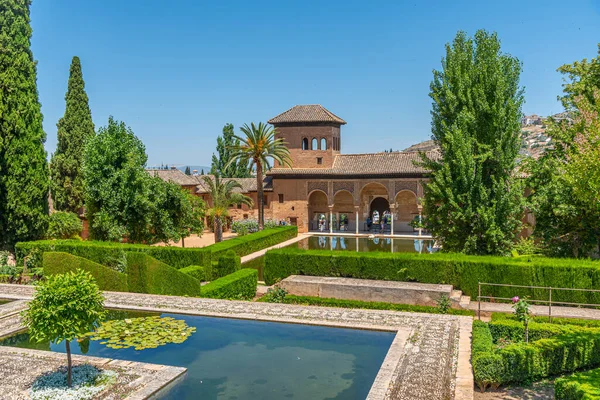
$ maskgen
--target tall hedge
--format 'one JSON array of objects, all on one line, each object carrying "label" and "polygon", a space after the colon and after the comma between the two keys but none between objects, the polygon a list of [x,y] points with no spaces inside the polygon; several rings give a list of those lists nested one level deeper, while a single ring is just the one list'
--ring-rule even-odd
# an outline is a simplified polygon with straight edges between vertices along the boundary
[{"label": "tall hedge", "polygon": [[43,256],[43,265],[44,275],[48,276],[56,274],[62,274],[68,272],[75,271],[79,269],[89,272],[93,277],[101,290],[124,292],[128,291],[127,275],[84,258],[75,256],[67,253],[57,252],[46,252]]},{"label": "tall hedge", "polygon": [[554,383],[555,393],[555,400],[600,400],[600,369],[594,369],[589,371],[578,373],[568,376],[556,379]]},{"label": "tall hedge", "polygon": [[141,252],[149,255],[177,269],[193,265],[210,265],[210,252],[204,248],[183,248],[167,246],[163,247],[109,242],[70,240],[42,240],[44,241],[21,242],[16,245],[17,264],[22,265],[24,257],[29,256],[28,267],[34,267],[41,266],[41,257],[43,253],[50,251],[64,252],[83,257],[121,272],[125,272],[126,264],[126,252]]},{"label": "tall hedge", "polygon": [[233,273],[241,268],[241,261],[239,256],[237,256],[233,250],[229,250],[222,254],[219,258],[216,266],[213,266],[213,280]]},{"label": "tall hedge", "polygon": [[222,299],[244,299],[248,300],[253,298],[256,294],[258,275],[257,269],[241,269],[240,270],[211,282],[202,287],[201,292],[202,297]]},{"label": "tall hedge", "polygon": [[158,260],[146,254],[138,252],[128,252],[126,256],[127,258],[127,271],[128,287],[130,292],[182,296],[191,296],[196,297],[200,296],[200,282],[196,278],[181,272]]},{"label": "tall hedge", "polygon": [[237,256],[241,257],[275,245],[294,238],[297,236],[298,230],[296,226],[279,226],[281,227],[270,228],[244,236],[233,238],[208,246],[211,252],[214,261],[218,260],[227,250],[232,250]]},{"label": "tall hedge", "polygon": [[[320,276],[334,276],[384,280],[410,281],[439,284],[450,284],[463,291],[467,295],[477,297],[479,282],[525,285],[548,287],[584,288],[597,289],[600,284],[600,262],[596,261],[534,257],[518,257],[470,256],[459,254],[438,253],[434,254],[390,253],[361,253],[334,251],[291,249],[275,249],[267,252],[265,260],[264,277],[266,284],[271,285],[278,280],[294,274]],[[531,289],[496,287],[482,287],[482,294],[510,298],[516,295],[539,299],[546,299],[549,291],[542,289]],[[553,291],[553,300],[586,303],[600,303],[600,294],[577,291]]]}]

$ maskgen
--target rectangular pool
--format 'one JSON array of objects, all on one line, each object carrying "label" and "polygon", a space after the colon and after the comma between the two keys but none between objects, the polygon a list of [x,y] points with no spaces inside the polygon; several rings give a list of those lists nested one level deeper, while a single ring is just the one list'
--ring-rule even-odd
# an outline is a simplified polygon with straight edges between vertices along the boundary
[{"label": "rectangular pool", "polygon": [[[305,325],[167,314],[162,315],[185,320],[188,325],[196,327],[196,331],[184,344],[171,344],[154,349],[139,351],[131,349],[111,349],[94,341],[74,342],[71,347],[74,353],[95,356],[185,367],[189,370],[183,379],[168,392],[162,395],[161,399],[217,399],[232,400],[255,399],[273,400],[278,399],[365,399],[371,387],[396,333]],[[21,347],[64,352],[65,344],[31,343],[27,334],[21,334],[7,339],[0,344]],[[120,318],[139,316],[139,313],[131,314],[121,313]]]}]

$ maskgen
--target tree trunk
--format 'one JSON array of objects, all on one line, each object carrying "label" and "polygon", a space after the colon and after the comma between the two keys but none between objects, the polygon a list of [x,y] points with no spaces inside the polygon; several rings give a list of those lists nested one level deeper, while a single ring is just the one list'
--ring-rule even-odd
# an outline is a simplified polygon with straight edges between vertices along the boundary
[{"label": "tree trunk", "polygon": [[214,229],[215,243],[221,242],[223,239],[223,229],[222,224],[221,217],[215,217],[214,220]]},{"label": "tree trunk", "polygon": [[185,237],[182,237],[182,248],[185,248]]},{"label": "tree trunk", "polygon": [[72,362],[71,355],[70,344],[68,340],[66,340],[66,349],[68,364],[67,379],[67,383],[68,387],[72,387]]},{"label": "tree trunk", "polygon": [[262,231],[264,227],[264,199],[263,180],[263,176],[262,165],[260,161],[256,161],[257,183],[257,191],[258,213],[258,227],[259,231]]}]

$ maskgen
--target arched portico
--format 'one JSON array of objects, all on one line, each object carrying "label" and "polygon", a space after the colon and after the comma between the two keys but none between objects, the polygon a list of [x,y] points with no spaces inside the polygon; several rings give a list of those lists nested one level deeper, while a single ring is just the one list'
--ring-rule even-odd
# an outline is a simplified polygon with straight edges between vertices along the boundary
[{"label": "arched portico", "polygon": [[314,231],[321,230],[329,230],[329,207],[327,194],[320,190],[315,190],[309,194],[308,201],[308,219],[309,229]]},{"label": "arched portico", "polygon": [[397,193],[395,200],[395,208],[394,212],[395,220],[395,232],[402,232],[406,233],[414,231],[413,230],[409,223],[419,214],[418,207],[418,200],[416,194],[410,190],[402,190]]}]

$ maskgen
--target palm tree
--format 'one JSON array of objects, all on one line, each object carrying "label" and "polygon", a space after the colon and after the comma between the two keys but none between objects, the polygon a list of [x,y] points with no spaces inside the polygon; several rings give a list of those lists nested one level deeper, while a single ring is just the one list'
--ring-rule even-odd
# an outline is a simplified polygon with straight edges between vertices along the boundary
[{"label": "palm tree", "polygon": [[291,166],[292,162],[289,151],[286,146],[285,141],[281,138],[275,138],[276,129],[261,122],[257,126],[253,123],[249,126],[246,124],[239,129],[245,134],[245,137],[233,136],[239,142],[232,147],[231,159],[228,165],[238,160],[241,165],[248,165],[249,170],[256,166],[257,191],[259,230],[262,230],[264,225],[264,212],[263,173],[271,168],[270,160],[272,159],[278,162],[282,166]]},{"label": "palm tree", "polygon": [[253,204],[252,199],[238,192],[234,192],[235,188],[242,189],[241,185],[236,181],[231,179],[223,180],[217,175],[213,177],[205,175],[203,178],[205,185],[212,201],[212,206],[208,211],[208,215],[213,219],[215,242],[221,242],[223,239],[223,219],[229,215],[228,208],[234,205],[246,204],[251,207]]}]

